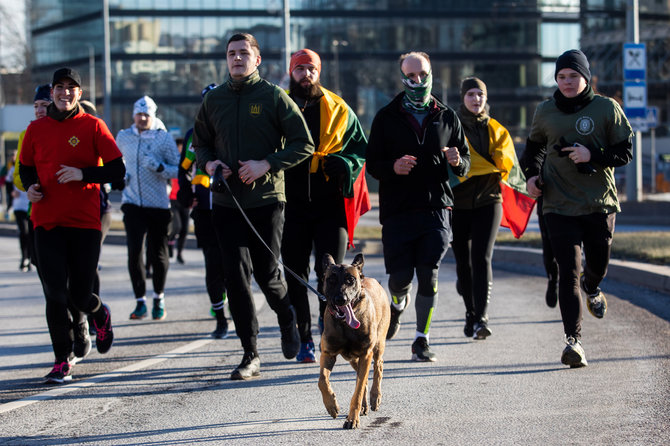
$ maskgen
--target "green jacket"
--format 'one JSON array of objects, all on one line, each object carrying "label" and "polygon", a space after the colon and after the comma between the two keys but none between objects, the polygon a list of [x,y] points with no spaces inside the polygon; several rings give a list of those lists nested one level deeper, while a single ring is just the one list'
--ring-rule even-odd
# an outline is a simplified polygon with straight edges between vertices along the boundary
[{"label": "green jacket", "polygon": [[[235,82],[229,77],[227,82],[209,92],[205,97],[195,121],[193,142],[196,152],[198,167],[204,171],[207,162],[219,159],[232,169],[233,173],[227,181],[235,197],[243,208],[256,208],[285,200],[284,170],[297,164],[314,153],[314,145],[299,108],[281,88],[261,78],[257,71],[241,82]],[[245,185],[238,178],[239,160],[266,160],[271,166],[267,173],[250,185]],[[213,193],[213,203],[224,207],[236,207],[232,198],[227,191],[223,193]]]},{"label": "green jacket", "polygon": [[[614,168],[625,164],[631,159],[630,144],[632,129],[621,108],[614,100],[596,94],[594,99],[582,109],[577,112],[569,114],[558,109],[554,99],[550,99],[538,105],[531,127],[529,140],[545,148],[546,154],[542,170],[542,176],[545,184],[543,195],[543,213],[554,213],[571,216],[586,215],[594,213],[611,213],[620,211],[614,176]],[[553,146],[562,147],[561,138],[569,144],[579,143],[587,147],[591,153],[591,163],[597,172],[591,175],[580,173],[573,162],[566,156],[560,156]],[[623,152],[622,156],[617,155],[617,151]]]}]

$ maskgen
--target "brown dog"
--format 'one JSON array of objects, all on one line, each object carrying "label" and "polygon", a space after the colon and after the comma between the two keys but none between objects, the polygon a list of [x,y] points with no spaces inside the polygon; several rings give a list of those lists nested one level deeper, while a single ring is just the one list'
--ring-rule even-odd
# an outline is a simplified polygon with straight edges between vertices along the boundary
[{"label": "brown dog", "polygon": [[349,413],[344,425],[345,430],[360,427],[360,415],[368,415],[367,391],[368,376],[371,363],[374,358],[374,370],[372,387],[370,391],[370,408],[374,411],[379,408],[381,401],[381,384],[383,372],[383,356],[390,317],[390,305],[386,292],[376,279],[363,277],[362,270],[364,262],[362,254],[356,255],[352,264],[336,264],[331,255],[325,254],[323,259],[324,281],[324,293],[327,300],[327,308],[324,315],[324,329],[321,339],[320,370],[319,386],[326,409],[333,418],[337,418],[340,409],[329,379],[338,354],[350,362],[357,374],[356,385],[350,404]]}]

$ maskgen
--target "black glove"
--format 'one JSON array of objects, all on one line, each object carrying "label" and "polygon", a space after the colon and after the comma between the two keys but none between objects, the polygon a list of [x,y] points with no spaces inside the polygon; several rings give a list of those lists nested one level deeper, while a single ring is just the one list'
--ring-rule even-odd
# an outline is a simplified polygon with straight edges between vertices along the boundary
[{"label": "black glove", "polygon": [[210,188],[213,192],[222,193],[226,192],[226,187],[224,182],[223,171],[223,166],[219,164],[216,168],[215,172],[213,176],[210,184]]},{"label": "black glove", "polygon": [[325,158],[323,169],[326,175],[335,179],[338,179],[342,177],[347,174],[347,170],[346,163],[343,159],[337,156],[330,156]]},{"label": "black glove", "polygon": [[[596,169],[592,166],[590,162],[584,163],[574,163],[577,168],[578,172],[583,174],[590,175],[596,173]],[[566,141],[564,137],[561,137],[560,142],[559,140],[560,145],[554,145],[553,148],[559,153],[559,157],[563,157],[568,156],[570,152],[563,152],[561,148],[566,147],[573,145]]]},{"label": "black glove", "polygon": [[111,186],[112,190],[116,190],[121,191],[125,188],[125,179],[121,178],[122,179],[116,180],[111,182]]}]

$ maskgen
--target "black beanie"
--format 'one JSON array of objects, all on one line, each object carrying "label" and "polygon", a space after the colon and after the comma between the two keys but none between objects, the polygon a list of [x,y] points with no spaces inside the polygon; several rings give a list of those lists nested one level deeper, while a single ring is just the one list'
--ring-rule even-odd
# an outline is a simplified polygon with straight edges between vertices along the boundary
[{"label": "black beanie", "polygon": [[466,96],[467,91],[473,88],[477,88],[483,91],[484,95],[487,95],[487,88],[484,82],[479,79],[480,78],[474,77],[468,77],[463,80],[461,86],[461,100]]},{"label": "black beanie", "polygon": [[35,94],[33,102],[40,100],[51,102],[51,85],[49,84],[45,84],[37,87],[35,91]]},{"label": "black beanie", "polygon": [[561,69],[568,68],[572,69],[584,77],[589,84],[591,78],[591,74],[589,68],[589,63],[584,53],[579,50],[573,49],[565,52],[560,56],[558,58],[556,62],[556,66],[554,78],[556,79],[558,74]]}]

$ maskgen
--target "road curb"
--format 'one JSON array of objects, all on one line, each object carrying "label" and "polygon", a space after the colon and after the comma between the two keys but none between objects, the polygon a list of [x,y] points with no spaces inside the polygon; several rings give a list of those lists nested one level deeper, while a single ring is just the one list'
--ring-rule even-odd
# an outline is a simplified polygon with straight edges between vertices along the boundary
[{"label": "road curb", "polygon": [[[670,296],[670,267],[630,261],[611,259],[608,271],[608,279],[646,288]],[[541,250],[535,248],[498,245],[494,248],[493,263],[494,268],[511,271],[520,271],[545,276]],[[351,253],[361,253],[372,256],[383,256],[382,242],[378,240],[354,240],[355,249]],[[125,231],[111,230],[105,240],[105,244],[125,245]],[[17,237],[17,228],[12,224],[2,223],[0,227],[0,236]],[[186,249],[197,249],[197,243],[193,234],[189,234],[185,245]],[[454,262],[452,250],[449,250],[444,260],[445,264]]]},{"label": "road curb", "polygon": [[[670,296],[670,267],[615,259],[610,259],[607,278],[612,280],[646,288]],[[511,271],[521,271],[545,276],[541,249],[525,247],[516,247],[500,245],[494,248],[493,261],[494,268]],[[356,248],[355,252],[361,252],[365,255],[383,255],[382,242],[375,240],[362,240],[355,243]],[[453,251],[449,250],[443,262],[448,263],[454,263]]]}]

